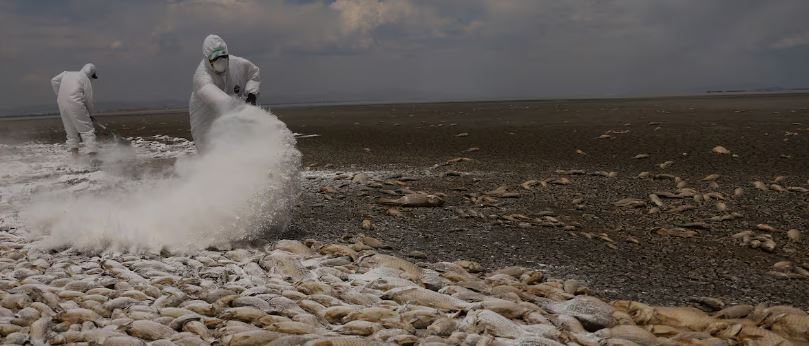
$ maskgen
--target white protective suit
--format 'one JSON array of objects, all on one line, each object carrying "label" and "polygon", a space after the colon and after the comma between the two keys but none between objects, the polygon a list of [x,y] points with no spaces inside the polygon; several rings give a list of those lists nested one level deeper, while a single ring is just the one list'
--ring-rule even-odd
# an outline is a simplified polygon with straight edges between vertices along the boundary
[{"label": "white protective suit", "polygon": [[95,133],[90,115],[94,114],[94,101],[92,85],[90,79],[96,72],[95,66],[89,62],[79,71],[65,71],[51,79],[51,83],[54,91],[57,96],[57,102],[61,117],[66,133],[67,139],[66,143],[69,149],[79,149],[79,133],[89,153],[95,153],[97,149]]},{"label": "white protective suit", "polygon": [[[203,58],[193,76],[193,86],[189,106],[191,131],[193,139],[199,151],[204,152],[207,141],[207,134],[214,120],[223,114],[236,108],[239,104],[243,104],[242,97],[250,93],[258,96],[259,92],[260,80],[259,68],[247,59],[228,54],[226,42],[217,35],[208,35],[203,42]],[[229,55],[229,63],[227,69],[221,73],[215,72],[208,59],[222,53]]]}]

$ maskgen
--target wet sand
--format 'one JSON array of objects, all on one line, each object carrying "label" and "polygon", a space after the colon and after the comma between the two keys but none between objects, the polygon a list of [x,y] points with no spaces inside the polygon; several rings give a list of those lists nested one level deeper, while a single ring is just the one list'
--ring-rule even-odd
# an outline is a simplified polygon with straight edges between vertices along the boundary
[{"label": "wet sand", "polygon": [[[612,100],[541,101],[272,108],[294,132],[321,136],[298,139],[304,158],[305,191],[291,228],[280,237],[333,241],[362,232],[387,241],[400,256],[422,251],[429,261],[471,259],[491,268],[512,265],[537,267],[555,277],[576,278],[585,282],[603,299],[631,299],[654,304],[685,304],[691,296],[713,296],[731,303],[784,303],[809,308],[809,279],[779,279],[767,273],[778,260],[809,263],[809,193],[757,191],[750,182],[759,180],[771,185],[775,176],[785,176],[780,186],[809,188],[809,94],[732,96]],[[721,191],[729,211],[718,212],[715,201],[663,200],[669,209],[689,203],[695,210],[649,214],[651,203],[641,208],[617,208],[613,203],[627,196],[647,201],[650,193],[675,190],[675,183],[665,179],[637,179],[638,174],[645,171],[675,175],[700,192]],[[159,134],[189,138],[187,113],[172,113],[142,116],[98,116],[99,120],[125,136],[147,136]],[[344,178],[360,171],[380,180],[402,178],[409,189],[447,194],[445,206],[437,208],[403,208],[401,217],[390,216],[376,201],[379,197],[397,198],[382,192],[401,193],[402,186],[393,181],[375,189]],[[30,140],[54,143],[64,141],[59,118],[24,120],[0,120],[0,144]],[[771,235],[778,245],[773,252],[743,246],[729,236],[763,223],[778,229]],[[704,221],[693,238],[665,237],[655,234],[655,227],[668,227]],[[519,193],[518,198],[497,198],[493,206],[480,206],[469,199],[504,185]],[[513,213],[534,219],[550,215],[569,228],[542,226],[533,221],[521,228]],[[568,177],[570,185],[535,186],[530,192],[518,186],[524,181]],[[802,230],[804,243],[787,243],[787,229]],[[711,217],[732,212],[742,215],[734,220],[711,222]],[[721,175],[714,189],[700,179],[714,173]],[[456,157],[469,157],[472,161],[432,168]],[[711,153],[717,144],[725,147],[738,157]],[[585,170],[585,175],[559,175],[556,170]],[[359,226],[364,218],[371,219],[375,229],[365,231]],[[597,171],[618,172],[614,179],[590,174]],[[333,186],[338,193],[320,193],[322,186]],[[733,190],[742,186],[746,193],[734,199]],[[669,160],[674,162],[665,169],[656,166]],[[469,209],[483,217],[465,217]],[[611,130],[611,139],[596,139]],[[641,153],[651,156],[646,159],[632,159]],[[443,174],[454,170],[462,176]],[[474,146],[479,151],[464,152]]]}]

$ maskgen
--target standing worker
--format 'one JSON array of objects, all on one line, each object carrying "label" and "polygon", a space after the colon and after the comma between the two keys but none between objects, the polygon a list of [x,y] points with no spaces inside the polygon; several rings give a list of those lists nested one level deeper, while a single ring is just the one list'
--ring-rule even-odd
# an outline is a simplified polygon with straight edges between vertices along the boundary
[{"label": "standing worker", "polygon": [[207,135],[213,122],[221,115],[236,108],[243,96],[245,102],[256,105],[256,98],[259,93],[260,80],[259,67],[246,59],[229,54],[226,44],[223,39],[216,35],[208,35],[203,41],[203,58],[193,77],[193,88],[190,99],[189,110],[192,136],[199,152],[206,152],[208,144]]},{"label": "standing worker", "polygon": [[88,63],[79,71],[65,71],[54,77],[51,82],[54,91],[57,96],[57,102],[63,124],[66,132],[68,148],[74,155],[78,155],[79,147],[79,133],[89,155],[95,156],[97,151],[95,132],[90,116],[95,112],[94,105],[93,90],[90,78],[97,79],[96,68],[92,63]]}]

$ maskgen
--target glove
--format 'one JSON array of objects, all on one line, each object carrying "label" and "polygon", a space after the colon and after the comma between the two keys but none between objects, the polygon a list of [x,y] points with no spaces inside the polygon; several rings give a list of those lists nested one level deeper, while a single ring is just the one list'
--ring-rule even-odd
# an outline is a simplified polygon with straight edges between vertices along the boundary
[{"label": "glove", "polygon": [[246,100],[246,102],[252,104],[252,105],[256,105],[256,95],[252,93],[248,93]]}]

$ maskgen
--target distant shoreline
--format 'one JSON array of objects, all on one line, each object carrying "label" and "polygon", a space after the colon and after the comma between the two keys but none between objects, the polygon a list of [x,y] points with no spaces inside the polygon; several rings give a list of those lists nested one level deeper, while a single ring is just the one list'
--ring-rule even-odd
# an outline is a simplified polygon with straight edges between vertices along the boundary
[{"label": "distant shoreline", "polygon": [[[646,96],[587,97],[557,98],[530,98],[496,99],[441,100],[384,101],[335,101],[265,104],[261,107],[268,108],[293,108],[346,106],[428,104],[486,103],[517,102],[556,102],[560,103],[575,102],[590,102],[615,101],[619,102],[637,100],[642,100],[692,98],[738,98],[748,96],[783,96],[809,93],[809,88],[796,88],[776,91],[712,90],[696,94],[677,94]],[[184,113],[189,111],[184,107],[177,108],[168,107],[164,108],[134,108],[99,112],[98,116],[147,115],[174,113]],[[51,113],[8,115],[0,115],[0,120],[16,120],[58,117],[59,113]]]}]

